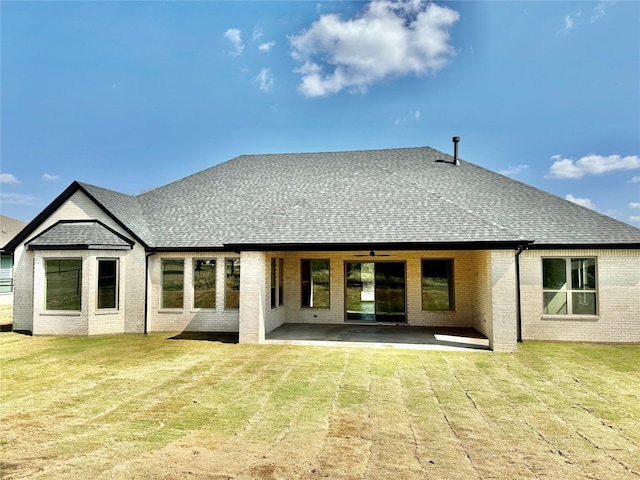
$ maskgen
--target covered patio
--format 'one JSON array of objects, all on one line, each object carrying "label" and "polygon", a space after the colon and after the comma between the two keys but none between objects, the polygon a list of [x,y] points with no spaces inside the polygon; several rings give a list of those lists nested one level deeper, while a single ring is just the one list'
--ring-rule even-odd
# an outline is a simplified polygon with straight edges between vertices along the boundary
[{"label": "covered patio", "polygon": [[324,324],[302,323],[286,323],[266,334],[264,344],[292,345],[345,346],[363,347],[419,349],[426,350],[469,351],[467,350],[490,351],[489,341],[487,337],[473,328],[435,327],[424,327],[401,325],[361,324]]}]

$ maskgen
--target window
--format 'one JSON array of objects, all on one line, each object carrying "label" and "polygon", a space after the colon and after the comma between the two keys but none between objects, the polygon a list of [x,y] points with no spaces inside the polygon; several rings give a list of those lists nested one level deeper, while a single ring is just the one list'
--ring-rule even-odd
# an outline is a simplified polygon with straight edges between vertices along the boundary
[{"label": "window", "polygon": [[13,281],[12,277],[13,263],[13,257],[6,255],[0,255],[0,293],[9,293],[13,292]]},{"label": "window", "polygon": [[98,288],[97,309],[118,309],[118,259],[98,259]]},{"label": "window", "polygon": [[453,259],[424,259],[422,262],[422,310],[437,311],[446,311],[454,309]]},{"label": "window", "polygon": [[543,313],[551,315],[597,315],[596,284],[596,258],[544,258],[542,262],[543,266]]},{"label": "window", "polygon": [[216,306],[216,259],[193,259],[193,287],[194,295],[193,304],[194,308],[205,308],[214,309]]},{"label": "window", "polygon": [[271,297],[271,308],[275,308],[279,306],[283,305],[283,282],[284,278],[283,271],[283,258],[271,258],[271,265],[270,287]]},{"label": "window", "polygon": [[327,259],[320,259],[316,260],[302,260],[301,267],[301,277],[302,307],[319,308],[329,308],[330,304],[330,277],[329,279],[330,261]]},{"label": "window", "polygon": [[278,262],[278,274],[279,278],[278,285],[279,292],[278,299],[278,305],[280,306],[284,304],[283,297],[284,270],[284,261],[281,257]]},{"label": "window", "polygon": [[277,260],[276,258],[271,258],[271,281],[270,285],[271,297],[271,308],[275,308],[278,304],[277,299],[277,285],[276,281],[277,277],[277,272],[276,268]]},{"label": "window", "polygon": [[240,294],[240,261],[239,257],[234,259],[226,259],[225,297],[225,308],[231,309],[235,309],[239,308]]},{"label": "window", "polygon": [[45,275],[46,279],[45,310],[81,311],[82,269],[82,259],[45,259]]},{"label": "window", "polygon": [[162,299],[161,308],[173,308],[182,309],[184,296],[184,261],[181,259],[162,259]]}]

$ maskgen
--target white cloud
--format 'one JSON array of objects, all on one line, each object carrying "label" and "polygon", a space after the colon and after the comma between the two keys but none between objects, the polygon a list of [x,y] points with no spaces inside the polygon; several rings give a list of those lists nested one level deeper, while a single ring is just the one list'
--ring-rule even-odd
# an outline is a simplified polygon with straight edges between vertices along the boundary
[{"label": "white cloud", "polygon": [[569,201],[587,208],[595,210],[595,205],[590,199],[584,198],[577,198],[575,197],[571,194],[566,194],[565,199]]},{"label": "white cloud", "polygon": [[[455,53],[454,48],[449,43],[450,36],[448,30],[460,17],[459,12],[422,0],[403,1],[393,0],[372,0],[356,18],[344,20],[337,14],[324,14],[307,29],[289,38],[293,58],[302,64],[296,71],[302,78],[299,89],[306,96],[313,97],[334,94],[346,88],[354,91],[365,92],[370,85],[389,77],[413,74],[420,75],[432,74],[443,68]],[[325,67],[332,70],[326,74]]]},{"label": "white cloud", "polygon": [[0,193],[0,203],[7,205],[38,205],[38,200],[34,196],[22,194],[12,193]]},{"label": "white cloud", "polygon": [[255,41],[254,42],[260,39],[263,35],[263,29],[259,27],[255,27],[257,28],[254,28],[252,36],[252,41]]},{"label": "white cloud", "polygon": [[228,29],[224,35],[232,44],[235,50],[229,53],[233,56],[241,56],[244,49],[244,45],[242,41],[241,34],[241,30],[237,29]]},{"label": "white cloud", "polygon": [[267,92],[273,89],[275,79],[271,72],[269,68],[262,68],[259,74],[255,77],[255,81],[257,82],[261,91]]},{"label": "white cloud", "polygon": [[42,176],[42,179],[46,181],[55,181],[61,178],[60,177],[59,175],[53,175],[46,173],[45,172]]},{"label": "white cloud", "polygon": [[601,0],[594,8],[591,15],[590,22],[593,23],[605,16],[606,12],[606,2],[602,1]]},{"label": "white cloud", "polygon": [[640,202],[632,202],[629,204],[629,208],[640,208]]},{"label": "white cloud", "polygon": [[630,221],[635,222],[640,222],[640,216],[630,216],[629,219]]},{"label": "white cloud", "polygon": [[560,155],[554,155],[550,158],[555,161],[550,168],[546,178],[580,178],[586,175],[597,175],[618,170],[628,170],[640,168],[640,157],[636,155],[623,157],[619,155],[612,155],[606,156],[591,154],[574,161],[572,159],[564,158]]},{"label": "white cloud", "polygon": [[275,41],[271,41],[269,42],[260,44],[258,48],[260,52],[266,52],[270,51],[275,45],[276,43]]},{"label": "white cloud", "polygon": [[498,172],[501,174],[504,175],[515,175],[529,168],[529,165],[519,165],[515,166],[510,166],[506,169]]},{"label": "white cloud", "polygon": [[421,114],[420,110],[416,110],[414,115],[417,122],[418,121],[421,119]]},{"label": "white cloud", "polygon": [[0,175],[0,183],[7,184],[17,184],[21,182],[12,174],[4,173]]},{"label": "white cloud", "polygon": [[634,176],[632,179],[627,182],[628,183],[640,183],[640,176]]}]

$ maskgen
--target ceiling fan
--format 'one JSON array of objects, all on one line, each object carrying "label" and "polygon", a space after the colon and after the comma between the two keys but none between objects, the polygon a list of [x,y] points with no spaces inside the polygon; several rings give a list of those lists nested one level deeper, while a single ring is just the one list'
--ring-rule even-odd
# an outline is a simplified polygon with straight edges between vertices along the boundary
[{"label": "ceiling fan", "polygon": [[385,257],[394,256],[396,255],[388,254],[378,254],[373,250],[372,250],[367,254],[356,254],[353,256],[358,257]]}]

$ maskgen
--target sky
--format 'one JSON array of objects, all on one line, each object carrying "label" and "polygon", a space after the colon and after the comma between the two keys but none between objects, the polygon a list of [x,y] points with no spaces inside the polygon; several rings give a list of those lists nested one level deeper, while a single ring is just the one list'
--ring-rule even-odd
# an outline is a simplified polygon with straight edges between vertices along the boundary
[{"label": "sky", "polygon": [[441,2],[376,0],[368,2],[334,1],[110,1],[5,1],[0,1],[0,213],[28,223],[75,180],[130,194],[140,194],[243,154],[379,149],[428,146],[453,154],[452,136],[460,136],[459,156],[464,159],[640,228],[640,1],[463,1]]}]

